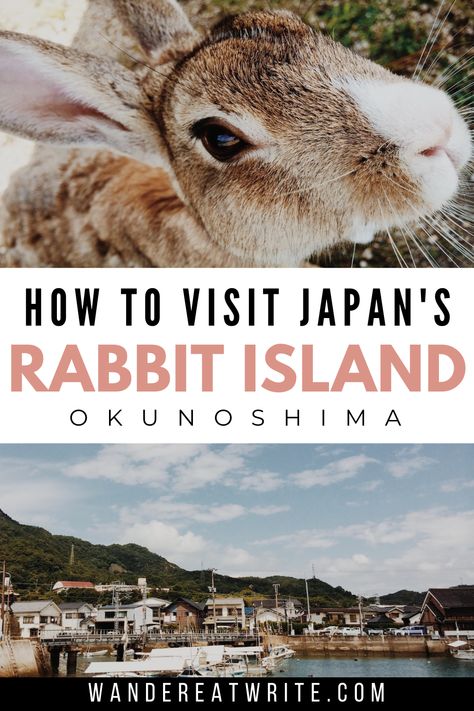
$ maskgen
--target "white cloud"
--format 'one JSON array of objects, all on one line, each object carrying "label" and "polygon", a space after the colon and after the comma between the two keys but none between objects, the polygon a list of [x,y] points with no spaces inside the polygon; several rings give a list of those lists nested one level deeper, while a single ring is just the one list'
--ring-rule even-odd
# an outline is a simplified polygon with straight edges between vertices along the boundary
[{"label": "white cloud", "polygon": [[262,506],[256,506],[251,508],[250,512],[258,516],[270,516],[285,512],[290,510],[290,507],[286,505],[279,506],[277,505],[266,505]]},{"label": "white cloud", "polygon": [[123,530],[120,537],[122,544],[131,542],[141,545],[173,562],[187,560],[189,556],[199,554],[206,548],[207,542],[203,537],[190,531],[181,532],[174,526],[156,520],[145,523],[136,522]]},{"label": "white cloud", "polygon": [[270,492],[282,487],[284,484],[284,480],[276,473],[268,471],[258,471],[243,475],[238,484],[240,489],[245,491],[248,490],[263,493]]},{"label": "white cloud", "polygon": [[143,520],[158,519],[164,521],[173,521],[178,527],[184,525],[188,522],[193,522],[205,524],[215,524],[232,520],[245,516],[252,515],[264,517],[275,515],[289,510],[289,506],[267,505],[255,506],[250,508],[234,503],[212,503],[206,504],[186,502],[170,496],[166,496],[155,500],[147,500],[135,506],[131,509],[127,507],[120,507],[119,512],[121,523],[130,524],[138,519]]},{"label": "white cloud", "polygon": [[[216,450],[207,445],[105,445],[93,456],[64,467],[64,473],[70,477],[92,479],[106,479],[120,484],[133,486],[142,485],[165,488],[177,491],[188,491],[219,483],[226,483],[229,477],[231,485],[237,485],[239,476],[245,465],[244,451],[232,445]],[[249,456],[254,453],[254,449],[249,449]]]},{"label": "white cloud", "polygon": [[145,523],[136,522],[124,527],[117,525],[117,532],[120,528],[120,543],[135,543],[143,546],[172,562],[189,570],[196,570],[202,565],[205,570],[213,566],[222,574],[239,576],[250,568],[257,568],[260,562],[243,547],[231,545],[222,545],[218,540],[206,538],[190,530],[184,530],[179,527],[157,520],[152,520]]},{"label": "white cloud", "polygon": [[151,518],[156,517],[162,520],[169,520],[182,523],[190,521],[209,524],[232,520],[245,515],[247,510],[242,505],[230,503],[204,505],[185,502],[168,497],[163,497],[162,499],[144,502],[136,509],[135,507],[132,512],[127,509],[123,509],[123,517],[142,518]]},{"label": "white cloud", "polygon": [[474,480],[455,480],[448,480],[440,486],[440,491],[444,493],[456,493],[465,490],[474,488]]},{"label": "white cloud", "polygon": [[37,467],[33,466],[33,472],[21,472],[22,477],[17,476],[20,472],[17,468],[14,477],[10,468],[8,479],[0,479],[0,507],[6,514],[24,524],[38,525],[55,531],[65,533],[57,526],[65,526],[69,528],[68,513],[68,507],[77,505],[84,493],[74,486],[68,486],[68,483],[57,479],[50,478],[38,473]]},{"label": "white cloud", "polygon": [[[328,529],[301,530],[288,535],[262,541],[262,545],[270,546],[279,545],[284,548],[299,550],[318,546],[324,548],[325,540],[334,550],[333,555],[313,559],[319,577],[335,585],[341,585],[353,591],[369,595],[388,592],[404,588],[422,591],[429,587],[457,585],[462,581],[474,582],[474,510],[456,512],[441,508],[414,511],[375,522],[360,523]],[[351,546],[359,549],[351,555],[341,555],[337,553]]]},{"label": "white cloud", "polygon": [[354,486],[353,488],[361,492],[370,493],[374,491],[379,488],[383,484],[383,480],[379,479],[377,480],[372,480],[366,481]]},{"label": "white cloud", "polygon": [[377,460],[364,454],[361,454],[342,458],[331,462],[321,468],[305,470],[291,475],[291,478],[297,486],[305,489],[317,486],[328,486],[353,478],[369,464],[373,463],[377,463]]},{"label": "white cloud", "polygon": [[182,463],[176,470],[174,474],[173,484],[173,488],[178,491],[189,491],[213,484],[220,483],[224,483],[228,476],[233,476],[230,484],[235,484],[235,473],[240,471],[244,465],[245,461],[242,455],[236,453],[225,449],[222,451],[213,451],[207,448],[207,451],[203,451],[189,461]]},{"label": "white cloud", "polygon": [[142,484],[155,485],[164,485],[168,483],[170,474],[174,468],[188,462],[207,449],[202,445],[180,445],[104,445],[97,454],[93,456],[65,467],[65,474],[71,477],[77,477],[89,479],[107,479],[121,484],[132,485]]},{"label": "white cloud", "polygon": [[419,445],[414,445],[416,446],[403,448],[397,452],[394,461],[387,463],[387,470],[394,478],[401,478],[415,474],[428,468],[437,462],[431,457],[426,456],[422,454],[422,447]]},{"label": "white cloud", "polygon": [[285,548],[297,549],[310,548],[327,548],[335,545],[336,539],[330,535],[329,531],[310,529],[305,530],[299,530],[292,533],[279,535],[268,538],[255,541],[254,546],[281,546]]}]

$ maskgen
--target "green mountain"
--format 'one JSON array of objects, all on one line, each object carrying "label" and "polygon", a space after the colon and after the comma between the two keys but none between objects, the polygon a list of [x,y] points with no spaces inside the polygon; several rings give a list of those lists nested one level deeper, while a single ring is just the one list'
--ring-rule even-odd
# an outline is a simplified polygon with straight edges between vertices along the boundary
[{"label": "green mountain", "polygon": [[380,597],[380,603],[388,605],[393,604],[416,605],[422,605],[426,594],[425,592],[418,592],[404,589],[393,593],[385,595]]},{"label": "green mountain", "polygon": [[[20,593],[22,598],[50,597],[52,585],[59,580],[81,580],[104,583],[119,579],[127,584],[136,584],[138,577],[146,577],[149,585],[170,590],[168,597],[184,596],[202,600],[207,598],[210,575],[208,571],[187,571],[143,547],[132,543],[124,545],[98,545],[70,536],[54,535],[42,528],[20,524],[0,510],[0,561],[5,558],[15,591]],[[246,598],[274,595],[273,583],[279,583],[279,597],[292,596],[305,601],[305,580],[277,575],[264,578],[215,575],[216,585],[219,594],[243,593]],[[334,587],[314,577],[308,583],[311,603],[317,605],[345,605],[354,603],[356,597],[341,587]],[[70,597],[86,599],[90,592],[70,591]],[[72,546],[74,551],[72,566],[71,559]]]}]

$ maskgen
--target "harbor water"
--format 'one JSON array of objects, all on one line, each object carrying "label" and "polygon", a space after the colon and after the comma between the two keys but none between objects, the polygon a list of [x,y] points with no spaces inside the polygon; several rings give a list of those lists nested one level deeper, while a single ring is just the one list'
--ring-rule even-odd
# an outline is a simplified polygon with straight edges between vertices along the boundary
[{"label": "harbor water", "polygon": [[[474,663],[470,661],[461,661],[448,657],[418,658],[383,658],[374,657],[357,659],[349,658],[312,658],[307,657],[286,660],[278,670],[274,671],[273,676],[286,677],[312,677],[316,678],[331,677],[363,677],[368,678],[389,677],[474,677]],[[78,661],[78,675],[82,676],[91,662],[113,661],[114,657],[109,656],[103,657],[87,658],[79,656]],[[62,664],[60,670],[61,676],[66,672]]]}]

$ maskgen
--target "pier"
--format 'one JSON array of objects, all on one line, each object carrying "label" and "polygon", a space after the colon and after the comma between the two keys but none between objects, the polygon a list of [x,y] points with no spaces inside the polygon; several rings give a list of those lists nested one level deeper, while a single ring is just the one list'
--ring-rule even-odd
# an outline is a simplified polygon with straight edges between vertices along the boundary
[{"label": "pier", "polygon": [[75,675],[77,668],[77,655],[85,650],[92,652],[108,648],[112,654],[115,650],[117,661],[124,661],[125,647],[141,653],[145,648],[217,645],[236,646],[253,646],[258,644],[257,636],[252,634],[226,632],[216,633],[156,633],[144,635],[140,634],[129,634],[125,640],[123,633],[109,632],[85,635],[72,631],[68,633],[45,633],[40,637],[39,642],[49,652],[52,675],[58,675],[61,654],[66,655],[66,663],[67,675]]}]

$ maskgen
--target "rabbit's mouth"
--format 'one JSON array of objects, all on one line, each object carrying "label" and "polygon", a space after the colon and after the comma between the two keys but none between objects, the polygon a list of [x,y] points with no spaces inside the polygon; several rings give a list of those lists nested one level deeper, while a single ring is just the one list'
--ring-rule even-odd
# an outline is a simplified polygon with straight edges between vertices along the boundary
[{"label": "rabbit's mouth", "polygon": [[[468,127],[446,93],[418,82],[398,78],[387,81],[382,80],[346,81],[345,91],[350,94],[378,137],[392,148],[391,160],[382,164],[380,171],[380,185],[374,183],[373,188],[379,199],[381,221],[386,223],[380,227],[402,227],[422,217],[434,214],[453,198],[459,189],[460,175],[471,158],[472,146]],[[360,232],[356,229],[357,241],[366,241],[360,238]]]}]

